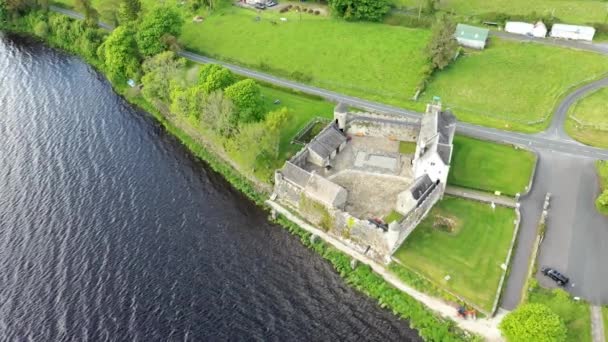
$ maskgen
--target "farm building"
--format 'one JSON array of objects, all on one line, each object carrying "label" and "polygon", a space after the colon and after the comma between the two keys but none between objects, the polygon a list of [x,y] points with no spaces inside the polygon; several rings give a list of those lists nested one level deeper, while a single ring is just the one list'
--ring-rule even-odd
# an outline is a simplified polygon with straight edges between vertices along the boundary
[{"label": "farm building", "polygon": [[561,24],[553,24],[551,31],[550,36],[556,38],[560,38],[578,40],[592,41],[595,33],[595,28],[588,26],[584,26]]},{"label": "farm building", "polygon": [[535,24],[533,24],[522,22],[507,22],[505,26],[505,31],[511,33],[524,35],[542,38],[546,37],[547,29],[543,22],[541,20]]},{"label": "farm building", "polygon": [[455,33],[455,37],[460,45],[471,48],[478,49],[484,49],[486,44],[487,38],[490,30],[486,29],[462,24],[458,24]]}]

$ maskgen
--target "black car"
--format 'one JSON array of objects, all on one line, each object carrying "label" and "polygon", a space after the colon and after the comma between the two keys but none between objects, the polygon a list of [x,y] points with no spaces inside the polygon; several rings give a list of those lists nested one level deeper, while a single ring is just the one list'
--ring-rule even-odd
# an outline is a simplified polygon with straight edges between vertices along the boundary
[{"label": "black car", "polygon": [[255,3],[254,6],[257,10],[258,9],[264,10],[266,7],[267,6],[262,3]]},{"label": "black car", "polygon": [[544,267],[540,270],[544,275],[556,281],[559,286],[564,286],[569,282],[569,278],[556,270],[552,268],[548,267]]}]

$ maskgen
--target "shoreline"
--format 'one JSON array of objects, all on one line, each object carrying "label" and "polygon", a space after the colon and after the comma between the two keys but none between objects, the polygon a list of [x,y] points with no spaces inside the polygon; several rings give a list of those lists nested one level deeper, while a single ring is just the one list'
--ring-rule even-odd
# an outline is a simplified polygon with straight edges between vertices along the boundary
[{"label": "shoreline", "polygon": [[[195,138],[190,135],[177,123],[159,110],[152,104],[140,97],[134,98],[130,97],[125,93],[129,88],[116,86],[109,81],[101,69],[92,61],[74,51],[70,51],[63,48],[49,39],[41,39],[29,31],[3,27],[5,32],[32,39],[80,58],[106,79],[114,92],[130,104],[152,116],[169,133],[178,139],[195,156],[203,161],[214,171],[218,173],[236,189],[242,193],[265,211],[271,208],[263,203],[268,197],[268,193],[260,186],[261,182],[255,182],[238,170],[230,159],[217,153],[210,142]],[[378,299],[380,307],[391,309],[396,316],[408,320],[410,326],[425,340],[436,340],[439,330],[449,334],[452,340],[467,340],[476,338],[456,327],[453,319],[444,320],[447,316],[443,316],[406,292],[402,291],[401,286],[396,286],[390,281],[372,265],[373,274],[379,277],[384,284],[401,293],[404,301],[409,302],[410,307],[399,308],[386,302],[379,294],[375,294],[363,284],[364,279],[353,280],[348,276],[358,273],[346,274],[337,264],[336,259],[349,259],[348,255],[338,248],[332,252],[339,254],[332,259],[326,254],[319,251],[326,251],[329,247],[313,243],[305,243],[311,236],[297,232],[289,224],[296,225],[300,230],[308,231],[298,224],[290,219],[287,223],[281,220],[274,221],[295,236],[299,236],[305,246],[316,251],[323,258],[331,263],[334,268],[347,283],[372,298]],[[405,287],[409,287],[399,280],[395,280]],[[460,327],[468,321],[461,320]],[[437,299],[424,295],[433,300],[441,302]],[[465,329],[469,331],[474,331],[479,329]],[[364,262],[368,268],[370,263]],[[357,271],[360,266],[352,271]]]}]

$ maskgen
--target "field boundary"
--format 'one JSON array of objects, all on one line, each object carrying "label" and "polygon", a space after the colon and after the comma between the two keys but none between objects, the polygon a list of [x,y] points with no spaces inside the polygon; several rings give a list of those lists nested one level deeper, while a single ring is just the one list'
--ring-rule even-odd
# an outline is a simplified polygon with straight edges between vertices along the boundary
[{"label": "field boundary", "polygon": [[519,230],[521,225],[521,215],[520,211],[517,206],[514,210],[516,214],[516,219],[514,223],[515,226],[508,254],[505,261],[506,269],[503,270],[495,296],[495,301],[492,310],[492,315],[494,315],[498,307],[500,300],[502,296],[502,292],[507,274],[510,269],[512,256],[516,243],[518,235]]}]

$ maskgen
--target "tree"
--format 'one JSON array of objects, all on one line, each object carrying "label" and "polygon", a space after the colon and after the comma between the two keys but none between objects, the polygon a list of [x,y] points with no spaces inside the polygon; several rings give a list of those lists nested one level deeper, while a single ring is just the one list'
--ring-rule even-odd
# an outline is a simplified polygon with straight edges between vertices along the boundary
[{"label": "tree", "polygon": [[267,137],[269,140],[268,144],[269,146],[269,152],[270,156],[276,159],[279,155],[280,141],[280,135],[282,130],[290,118],[290,112],[284,107],[278,110],[274,111],[267,114],[264,121],[267,132]]},{"label": "tree", "polygon": [[236,82],[236,78],[234,74],[228,69],[222,66],[215,64],[206,64],[201,67],[199,73],[199,77],[198,84],[208,93],[218,90],[224,90],[229,86]]},{"label": "tree", "polygon": [[456,39],[454,38],[454,34],[456,26],[445,14],[434,26],[432,30],[432,36],[426,48],[426,52],[430,61],[432,69],[433,70],[437,69],[442,70],[454,59],[459,48]]},{"label": "tree", "polygon": [[205,98],[202,114],[200,120],[201,126],[209,128],[224,137],[230,137],[235,135],[238,130],[238,115],[231,100],[225,97],[222,91],[218,90],[211,93]]},{"label": "tree", "polygon": [[523,305],[507,315],[500,324],[500,329],[509,342],[522,342],[526,341],[549,342],[554,342],[565,341],[567,333],[567,329],[562,319],[544,304],[532,303]]},{"label": "tree", "polygon": [[138,29],[136,36],[137,43],[143,56],[152,56],[161,52],[168,47],[162,40],[168,40],[167,34],[178,38],[180,34],[183,21],[179,13],[169,7],[157,7],[144,17],[142,22]]},{"label": "tree", "polygon": [[103,30],[96,28],[86,28],[80,39],[80,44],[79,49],[82,54],[87,58],[96,58],[97,50],[102,43],[104,38],[106,34]]},{"label": "tree", "polygon": [[40,21],[35,25],[34,29],[34,32],[38,37],[45,38],[47,37],[49,32],[49,28],[47,22],[45,21]]},{"label": "tree", "polygon": [[333,14],[339,17],[342,17],[347,20],[356,20],[379,21],[383,19],[390,9],[391,4],[390,0],[329,0],[328,3]]},{"label": "tree", "polygon": [[233,102],[238,112],[238,123],[244,123],[258,121],[261,119],[263,106],[261,95],[261,89],[253,79],[245,79],[234,84],[225,89],[225,96]]},{"label": "tree", "polygon": [[597,202],[600,207],[608,209],[608,189],[607,189],[602,192],[602,194],[597,198]]},{"label": "tree", "polygon": [[76,9],[80,12],[84,13],[85,17],[84,21],[87,27],[98,27],[99,14],[95,8],[91,4],[90,0],[75,0],[74,4],[75,4]]},{"label": "tree", "polygon": [[137,78],[139,71],[139,57],[136,42],[134,38],[134,32],[128,28],[123,26],[119,26],[112,32],[98,50],[98,56],[104,63],[105,68],[111,80],[116,82],[125,81],[130,78]]},{"label": "tree", "polygon": [[98,10],[101,18],[104,22],[109,24],[113,26],[118,26],[119,22],[119,18],[118,14],[120,5],[120,0],[105,0],[98,4]]},{"label": "tree", "polygon": [[141,4],[140,0],[121,0],[118,9],[118,18],[121,23],[126,23],[137,20],[141,11]]},{"label": "tree", "polygon": [[158,100],[166,102],[170,102],[170,82],[175,79],[178,73],[178,70],[184,67],[185,63],[184,59],[180,58],[172,51],[166,51],[147,59],[146,59],[142,65],[142,69],[144,73],[141,80],[143,86],[142,93],[145,98],[152,102]]}]

